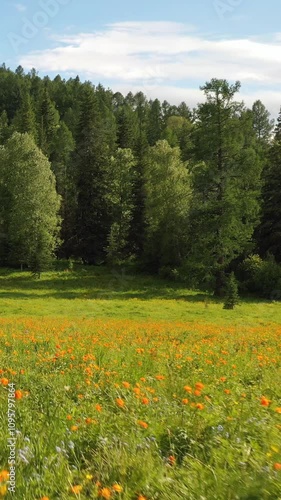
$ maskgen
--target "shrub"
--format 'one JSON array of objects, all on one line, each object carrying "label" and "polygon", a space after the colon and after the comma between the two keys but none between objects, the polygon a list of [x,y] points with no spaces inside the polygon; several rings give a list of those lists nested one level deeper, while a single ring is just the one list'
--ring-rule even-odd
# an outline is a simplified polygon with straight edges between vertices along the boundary
[{"label": "shrub", "polygon": [[238,286],[238,285],[237,281],[233,272],[232,272],[229,277],[226,284],[226,294],[224,306],[224,309],[231,310],[233,310],[235,306],[239,303]]}]

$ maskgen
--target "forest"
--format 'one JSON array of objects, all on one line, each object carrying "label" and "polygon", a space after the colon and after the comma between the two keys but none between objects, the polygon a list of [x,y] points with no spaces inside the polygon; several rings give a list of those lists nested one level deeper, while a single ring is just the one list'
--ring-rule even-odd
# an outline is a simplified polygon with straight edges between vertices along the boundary
[{"label": "forest", "polygon": [[192,110],[185,101],[177,106],[147,98],[142,92],[125,96],[88,81],[82,82],[78,77],[65,80],[61,76],[41,78],[34,69],[27,73],[20,66],[13,72],[3,64],[0,70],[0,266],[28,269],[37,277],[57,259],[77,260],[86,265],[133,266],[139,270],[173,280],[182,280],[189,286],[212,290],[216,296],[223,296],[229,279],[234,273],[241,293],[254,293],[267,299],[281,300],[281,111],[276,124],[262,102],[258,99],[250,109],[239,99],[240,84],[214,78],[202,86],[202,103]]}]

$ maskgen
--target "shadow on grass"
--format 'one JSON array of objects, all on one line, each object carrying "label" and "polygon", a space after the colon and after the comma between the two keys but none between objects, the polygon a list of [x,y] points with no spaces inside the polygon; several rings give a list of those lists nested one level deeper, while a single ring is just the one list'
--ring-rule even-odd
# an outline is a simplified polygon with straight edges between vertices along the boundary
[{"label": "shadow on grass", "polygon": [[141,300],[164,299],[177,300],[191,302],[217,302],[214,298],[206,293],[185,291],[185,285],[182,283],[168,282],[159,278],[141,275],[134,275],[128,274],[123,270],[115,270],[111,271],[104,268],[82,268],[73,272],[68,271],[43,274],[41,279],[35,279],[27,273],[16,272],[9,270],[0,270],[0,298],[4,299],[25,300],[40,298],[50,298],[72,300],[77,299],[100,300],[120,300],[137,299]]}]

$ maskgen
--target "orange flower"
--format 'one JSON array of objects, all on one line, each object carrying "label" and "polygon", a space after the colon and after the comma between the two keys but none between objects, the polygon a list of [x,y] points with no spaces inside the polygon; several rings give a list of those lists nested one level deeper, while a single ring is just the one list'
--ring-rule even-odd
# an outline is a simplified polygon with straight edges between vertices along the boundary
[{"label": "orange flower", "polygon": [[78,493],[79,495],[82,490],[84,488],[80,485],[76,485],[71,487],[71,492],[77,495]]},{"label": "orange flower", "polygon": [[6,470],[2,470],[0,473],[0,482],[3,482],[8,480],[9,476],[9,472]]},{"label": "orange flower", "polygon": [[185,386],[184,389],[185,391],[191,394],[192,394],[193,391],[191,387],[189,386]]},{"label": "orange flower", "polygon": [[204,405],[200,403],[197,403],[196,406],[197,409],[202,410],[204,409]]},{"label": "orange flower", "polygon": [[201,396],[201,391],[199,390],[195,390],[194,393],[194,395],[198,397]]},{"label": "orange flower", "polygon": [[115,492],[120,493],[123,491],[123,487],[117,483],[115,483],[112,488]]},{"label": "orange flower", "polygon": [[279,413],[280,415],[281,413],[281,407],[277,407],[275,410],[275,412]]},{"label": "orange flower", "polygon": [[127,389],[131,388],[130,387],[130,383],[126,381],[122,382],[123,387]]},{"label": "orange flower", "polygon": [[170,455],[168,459],[169,464],[171,465],[175,465],[176,461],[176,457],[172,455]]},{"label": "orange flower", "polygon": [[279,471],[281,471],[281,463],[275,463],[273,467],[274,467],[274,470]]},{"label": "orange flower", "polygon": [[182,403],[185,405],[186,405],[190,402],[189,401],[187,398],[183,398],[185,399],[182,399]]},{"label": "orange flower", "polygon": [[67,415],[66,419],[70,421],[71,419],[72,421],[72,416],[71,415]]},{"label": "orange flower", "polygon": [[100,404],[96,404],[95,407],[96,411],[101,412],[102,410],[102,406]]},{"label": "orange flower", "polygon": [[149,400],[148,398],[144,397],[142,400],[142,404],[147,405],[148,405],[150,401]]},{"label": "orange flower", "polygon": [[48,498],[50,497],[44,496],[39,500],[51,500]]},{"label": "orange flower", "polygon": [[116,403],[119,408],[123,408],[125,407],[125,403],[123,399],[119,398],[117,398],[116,401]]},{"label": "orange flower", "polygon": [[73,425],[71,428],[71,432],[72,431],[74,432],[78,430],[78,426],[77,425]]},{"label": "orange flower", "polygon": [[0,383],[5,386],[7,386],[9,384],[9,380],[8,379],[4,377],[5,378],[1,378],[0,381]]},{"label": "orange flower", "polygon": [[231,392],[229,389],[224,389],[224,393],[228,395],[232,393]]},{"label": "orange flower", "polygon": [[16,390],[15,393],[15,399],[22,399],[23,395],[22,391],[20,390]]},{"label": "orange flower", "polygon": [[4,496],[3,497],[6,495],[7,491],[7,486],[5,485],[0,485],[0,496]]},{"label": "orange flower", "polygon": [[105,487],[100,490],[99,495],[100,496],[105,499],[108,500],[111,498],[111,492],[109,488],[108,488]]},{"label": "orange flower", "polygon": [[155,379],[160,381],[161,380],[165,380],[165,376],[162,375],[158,375],[154,378],[157,378]]},{"label": "orange flower", "polygon": [[143,428],[146,429],[148,428],[148,424],[146,422],[142,421],[138,421],[138,425]]},{"label": "orange flower", "polygon": [[265,397],[263,395],[260,401],[262,406],[268,407],[270,405],[271,401]]},{"label": "orange flower", "polygon": [[204,386],[204,384],[200,382],[197,382],[195,385],[196,390],[201,391],[203,390]]},{"label": "orange flower", "polygon": [[147,500],[147,497],[143,496],[144,495],[139,495],[137,500]]}]

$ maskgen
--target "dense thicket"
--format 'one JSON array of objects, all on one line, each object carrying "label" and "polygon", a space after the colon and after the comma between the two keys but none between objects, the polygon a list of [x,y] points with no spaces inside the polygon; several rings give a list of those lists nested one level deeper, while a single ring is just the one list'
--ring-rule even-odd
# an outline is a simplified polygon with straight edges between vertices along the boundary
[{"label": "dense thicket", "polygon": [[[204,102],[192,110],[183,101],[179,106],[171,105],[166,101],[150,100],[141,92],[124,96],[88,82],[82,83],[78,77],[65,80],[58,76],[53,80],[39,77],[35,70],[26,74],[20,66],[14,73],[3,65],[0,69],[0,220],[1,236],[0,263],[35,267],[35,255],[44,254],[46,263],[55,251],[58,257],[79,258],[85,263],[93,264],[110,263],[115,266],[129,259],[148,271],[170,276],[180,275],[196,283],[209,283],[218,295],[223,294],[229,274],[234,270],[243,275],[243,262],[255,255],[280,263],[281,256],[281,113],[275,131],[269,113],[259,99],[250,110],[239,99],[240,83],[231,84],[224,80],[213,79],[202,87]],[[39,235],[32,228],[37,227],[33,218],[41,219],[39,205],[46,216]],[[58,247],[58,229],[60,225],[60,243]]]}]

